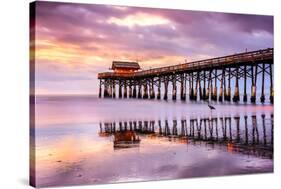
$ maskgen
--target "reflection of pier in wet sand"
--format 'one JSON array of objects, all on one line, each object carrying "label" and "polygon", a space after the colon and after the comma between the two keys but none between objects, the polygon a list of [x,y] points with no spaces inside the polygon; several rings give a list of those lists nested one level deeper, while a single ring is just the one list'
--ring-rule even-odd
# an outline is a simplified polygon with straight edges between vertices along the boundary
[{"label": "reflection of pier in wet sand", "polygon": [[[273,158],[273,115],[269,116],[263,114],[260,116],[255,115],[247,116],[233,116],[235,117],[227,116],[221,117],[199,118],[182,119],[180,120],[175,119],[171,122],[168,120],[133,121],[111,122],[100,123],[100,130],[99,135],[102,137],[114,136],[116,140],[116,135],[124,137],[130,131],[132,137],[130,138],[132,144],[135,144],[133,140],[139,137],[148,137],[151,139],[166,138],[173,142],[190,143],[195,145],[200,144],[211,145],[213,148],[218,147],[225,146],[228,151],[270,158]],[[140,140],[136,141],[139,145]]]}]

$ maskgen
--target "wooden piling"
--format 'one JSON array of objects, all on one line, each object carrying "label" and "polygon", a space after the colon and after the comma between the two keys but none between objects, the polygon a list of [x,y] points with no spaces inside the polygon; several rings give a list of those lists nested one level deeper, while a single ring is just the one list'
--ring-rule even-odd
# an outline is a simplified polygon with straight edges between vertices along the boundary
[{"label": "wooden piling", "polygon": [[194,98],[194,87],[193,89],[194,86],[193,73],[192,71],[189,75],[189,96],[190,100],[193,100]]},{"label": "wooden piling", "polygon": [[101,98],[102,88],[102,82],[100,78],[99,82],[100,80],[99,85],[99,98]]},{"label": "wooden piling", "polygon": [[155,99],[154,85],[154,78],[151,78],[150,87],[150,91],[151,89],[150,94],[150,99]]},{"label": "wooden piling", "polygon": [[223,94],[225,87],[225,79],[224,81],[225,77],[225,70],[223,67],[222,71],[220,85],[219,97],[219,101],[222,102],[223,100]]},{"label": "wooden piling", "polygon": [[134,81],[133,84],[134,85],[133,88],[133,96],[131,97],[136,98],[137,96],[137,92],[136,85],[136,81]]},{"label": "wooden piling", "polygon": [[132,87],[132,83],[133,82],[129,81],[129,98],[132,98],[133,94]]},{"label": "wooden piling", "polygon": [[261,91],[261,95],[260,99],[261,103],[264,103],[265,101],[264,87],[265,77],[265,65],[263,62],[262,67],[262,86],[260,87],[262,87]]},{"label": "wooden piling", "polygon": [[[199,84],[201,86],[200,82],[200,72],[197,72],[197,77],[196,84],[193,96],[193,100],[195,100],[196,102],[197,98],[198,86]],[[199,89],[200,91],[199,93],[201,94],[201,87]]]},{"label": "wooden piling", "polygon": [[159,76],[158,81],[158,86],[157,99],[160,100],[161,98],[161,79]]},{"label": "wooden piling", "polygon": [[122,84],[120,79],[119,82],[119,98],[122,98]]},{"label": "wooden piling", "polygon": [[239,88],[239,68],[237,65],[236,69],[236,73],[235,80],[236,78],[235,83],[235,89],[233,98],[233,102],[237,102],[240,101]]},{"label": "wooden piling", "polygon": [[[203,98],[203,93],[201,85],[201,74],[202,73],[198,72],[198,77],[197,75],[198,82],[197,80],[199,87],[199,99],[202,100]],[[197,89],[196,90],[197,92]]]},{"label": "wooden piling", "polygon": [[206,72],[204,69],[203,74],[203,90],[202,99],[205,100],[206,98]]},{"label": "wooden piling", "polygon": [[145,80],[144,83],[144,88],[143,86],[144,90],[143,95],[143,99],[147,99],[148,97],[148,93],[147,84],[147,80]]},{"label": "wooden piling", "polygon": [[210,92],[212,91],[212,70],[209,71],[208,85],[206,86],[208,86],[207,89],[206,93],[205,100],[209,100],[210,96]]},{"label": "wooden piling", "polygon": [[254,72],[254,67],[253,65],[251,68],[252,75],[251,73],[252,78],[252,82],[251,97],[251,102],[254,103],[256,102],[256,78],[257,70],[257,66],[255,66],[255,67],[256,68]]},{"label": "wooden piling", "polygon": [[247,65],[245,65],[244,68],[244,89],[243,102],[247,102]]},{"label": "wooden piling", "polygon": [[115,84],[115,80],[113,80],[112,83],[112,98],[116,98]]},{"label": "wooden piling", "polygon": [[172,95],[172,99],[175,100],[176,100],[177,96],[177,92],[176,79],[176,75],[173,75],[173,79],[172,84],[173,88]]},{"label": "wooden piling", "polygon": [[213,89],[212,90],[212,100],[217,101],[217,69],[215,69],[215,85]]},{"label": "wooden piling", "polygon": [[183,93],[182,100],[186,100],[186,74],[183,74]]},{"label": "wooden piling", "polygon": [[125,79],[124,84],[124,93],[123,97],[126,98],[127,98],[127,81]]},{"label": "wooden piling", "polygon": [[169,80],[168,76],[164,78],[164,95],[163,99],[166,100],[168,99],[168,88]]},{"label": "wooden piling", "polygon": [[103,97],[106,98],[107,97],[107,93],[106,88],[107,87],[106,84],[106,80],[104,80],[104,84],[103,93]]},{"label": "wooden piling", "polygon": [[231,101],[231,69],[230,67],[228,72],[229,72],[228,80],[228,84],[227,97],[227,101]]},{"label": "wooden piling", "polygon": [[140,80],[138,83],[138,98],[141,99],[142,97],[142,84]]},{"label": "wooden piling", "polygon": [[180,96],[181,100],[185,100],[185,92],[184,94],[185,86],[185,79],[184,74],[181,74],[180,79],[180,85],[181,83],[180,88]]},{"label": "wooden piling", "polygon": [[272,67],[271,63],[269,66],[269,70],[270,74],[269,72],[270,78],[270,102],[273,103],[274,101],[274,95],[273,80]]}]

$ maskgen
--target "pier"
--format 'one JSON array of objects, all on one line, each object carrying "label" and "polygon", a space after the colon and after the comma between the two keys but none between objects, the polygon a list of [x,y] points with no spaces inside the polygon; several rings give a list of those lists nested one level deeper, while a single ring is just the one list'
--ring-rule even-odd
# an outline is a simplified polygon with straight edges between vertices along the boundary
[{"label": "pier", "polygon": [[[202,100],[204,101],[237,102],[241,101],[245,102],[249,101],[255,103],[259,100],[262,104],[267,99],[272,103],[274,102],[273,71],[273,48],[234,54],[226,56],[191,62],[159,68],[155,68],[147,70],[141,70],[137,62],[114,62],[112,67],[115,72],[104,72],[98,74],[99,84],[99,98],[136,98],[165,100],[170,99],[177,100],[177,97],[184,101],[188,98],[194,101]],[[171,87],[172,92],[171,96],[168,95],[169,87]],[[268,83],[269,91],[265,91],[266,82]],[[240,88],[242,82],[243,94],[241,97]],[[258,87],[260,91],[260,96],[257,96]],[[250,82],[250,90],[247,87],[248,82]],[[232,83],[234,83],[234,89],[232,89]],[[118,68],[123,66],[123,70]],[[116,92],[118,86],[118,96]],[[267,98],[265,95],[269,94]]]}]

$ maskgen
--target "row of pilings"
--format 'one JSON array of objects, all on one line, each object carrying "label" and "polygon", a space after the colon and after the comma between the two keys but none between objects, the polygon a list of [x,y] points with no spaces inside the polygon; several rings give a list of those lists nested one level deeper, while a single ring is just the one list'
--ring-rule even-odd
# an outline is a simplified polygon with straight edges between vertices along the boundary
[{"label": "row of pilings", "polygon": [[[180,87],[180,99],[185,101],[188,93],[190,100],[197,100],[229,101],[237,102],[241,101],[246,102],[248,101],[248,91],[247,84],[251,83],[250,94],[250,102],[255,103],[257,100],[257,88],[260,88],[260,102],[264,103],[266,99],[265,92],[265,85],[269,86],[269,99],[272,104],[274,98],[273,83],[273,77],[272,64],[262,64],[247,66],[248,65],[233,67],[208,70],[202,70],[186,73],[177,73],[166,75],[151,77],[147,77],[130,79],[116,78],[100,79],[99,93],[99,97],[112,98],[117,98],[117,86],[118,88],[118,98],[126,98],[161,99],[167,100],[168,98],[169,84],[171,84],[172,99],[176,101],[178,92],[176,88]],[[240,89],[239,84],[243,83],[243,95],[240,99]],[[163,87],[164,89],[163,93],[161,92]],[[232,87],[234,87],[234,91],[232,91]]]}]

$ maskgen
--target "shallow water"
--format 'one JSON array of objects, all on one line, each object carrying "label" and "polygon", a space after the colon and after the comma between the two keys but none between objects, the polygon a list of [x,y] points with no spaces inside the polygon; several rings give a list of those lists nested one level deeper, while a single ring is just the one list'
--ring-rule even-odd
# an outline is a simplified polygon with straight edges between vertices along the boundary
[{"label": "shallow water", "polygon": [[[42,96],[36,98],[36,112],[35,116],[36,126],[36,181],[39,186],[55,186],[85,184],[94,184],[153,180],[241,174],[273,172],[273,106],[269,104],[261,104],[253,105],[249,104],[211,103],[217,110],[210,111],[206,102],[191,102],[131,99],[100,99],[94,96]],[[117,135],[123,137],[128,135],[140,138],[139,142],[120,147],[117,143]]]}]

